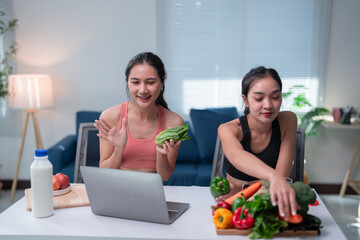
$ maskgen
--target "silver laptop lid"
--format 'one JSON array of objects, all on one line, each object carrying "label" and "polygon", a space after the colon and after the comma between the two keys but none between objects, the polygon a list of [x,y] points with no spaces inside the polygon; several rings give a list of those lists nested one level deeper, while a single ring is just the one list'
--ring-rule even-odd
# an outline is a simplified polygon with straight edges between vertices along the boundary
[{"label": "silver laptop lid", "polygon": [[161,177],[159,174],[124,170],[81,166],[80,169],[83,177],[91,208],[94,214],[113,217],[144,221],[162,223],[170,223],[168,211]]}]

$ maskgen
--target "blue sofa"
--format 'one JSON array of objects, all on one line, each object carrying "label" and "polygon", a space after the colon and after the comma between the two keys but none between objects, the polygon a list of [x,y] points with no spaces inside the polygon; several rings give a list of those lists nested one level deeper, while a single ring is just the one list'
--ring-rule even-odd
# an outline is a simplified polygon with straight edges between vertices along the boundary
[{"label": "blue sofa", "polygon": [[[189,134],[191,139],[182,142],[180,148],[174,171],[170,179],[163,184],[167,185],[188,186],[194,185],[203,186],[208,186],[211,179],[212,164],[217,135],[217,129],[220,124],[237,118],[239,115],[235,107],[230,107],[226,108],[191,109],[189,123],[190,127]],[[100,117],[100,112],[88,111],[80,111],[76,113],[76,134],[67,136],[48,149],[49,160],[52,162],[54,174],[61,172],[67,174],[73,183],[74,178],[74,172],[76,148],[77,144],[79,124],[83,122],[92,122]],[[88,150],[93,151],[87,155],[93,158],[98,158],[98,143],[94,142],[89,142]]]},{"label": "blue sofa", "polygon": [[[54,145],[48,149],[48,154],[49,160],[53,166],[53,174],[60,172],[65,174],[69,176],[70,182],[74,182],[75,157],[76,153],[78,136],[79,127],[80,123],[87,122],[94,122],[96,118],[97,120],[102,112],[94,111],[78,111],[76,114],[76,127],[75,134],[70,135],[66,136]],[[96,152],[92,155],[99,155],[98,147],[98,143],[93,142],[89,142],[89,144],[94,146],[87,147],[92,151]]]},{"label": "blue sofa", "polygon": [[182,142],[180,148],[174,171],[170,179],[163,184],[170,185],[189,186],[193,185],[204,186],[209,186],[211,178],[212,166],[213,158],[217,136],[217,129],[220,124],[237,118],[239,115],[235,107],[231,107],[227,108],[190,109],[190,129],[189,134],[191,139]]}]

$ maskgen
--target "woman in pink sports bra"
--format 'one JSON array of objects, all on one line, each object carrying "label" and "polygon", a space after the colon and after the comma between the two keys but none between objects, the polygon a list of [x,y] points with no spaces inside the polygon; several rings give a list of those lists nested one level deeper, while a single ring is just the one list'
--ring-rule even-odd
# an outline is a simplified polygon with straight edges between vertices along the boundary
[{"label": "woman in pink sports bra", "polygon": [[154,54],[149,52],[145,52],[137,55],[130,60],[127,66],[125,74],[127,85],[127,91],[132,100],[112,107],[106,110],[101,114],[100,119],[95,121],[95,126],[99,131],[98,135],[100,139],[100,167],[152,172],[158,172],[162,177],[163,181],[167,181],[170,177],[174,170],[175,164],[181,141],[174,143],[173,138],[162,146],[155,145],[155,136],[162,131],[168,128],[182,125],[184,121],[179,115],[169,110],[163,95],[165,87],[166,72],[162,60]]}]

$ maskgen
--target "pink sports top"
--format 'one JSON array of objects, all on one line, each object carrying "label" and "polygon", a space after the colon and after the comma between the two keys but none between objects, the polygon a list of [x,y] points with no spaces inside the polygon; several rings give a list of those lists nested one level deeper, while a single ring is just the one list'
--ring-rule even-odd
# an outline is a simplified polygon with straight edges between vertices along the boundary
[{"label": "pink sports top", "polygon": [[[148,139],[136,139],[131,136],[129,131],[128,124],[126,124],[127,135],[128,137],[126,146],[124,150],[120,167],[127,168],[156,168],[156,148],[155,139],[156,135],[165,129],[165,123],[164,108],[159,105],[158,108],[158,127],[156,133],[152,138]],[[126,102],[121,104],[120,120],[120,124],[119,128],[121,128],[121,120],[124,116],[126,119],[128,121],[127,113],[128,107],[128,102]]]}]

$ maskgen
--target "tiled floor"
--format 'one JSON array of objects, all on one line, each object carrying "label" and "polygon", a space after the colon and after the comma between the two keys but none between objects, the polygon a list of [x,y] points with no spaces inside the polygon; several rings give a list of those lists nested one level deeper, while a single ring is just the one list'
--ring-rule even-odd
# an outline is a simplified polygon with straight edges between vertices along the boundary
[{"label": "tiled floor", "polygon": [[[337,195],[321,194],[320,196],[322,200],[330,212],[348,240],[360,240],[360,196],[356,195],[345,195],[345,197],[341,198]],[[0,213],[7,209],[11,204],[9,200],[10,198],[10,190],[0,190]],[[24,190],[19,190],[15,192],[14,202],[15,202],[24,196]]]},{"label": "tiled floor", "polygon": [[322,200],[328,209],[348,240],[360,240],[360,195],[345,195],[342,199],[337,195],[332,195],[322,194],[320,196]]},{"label": "tiled floor", "polygon": [[[0,213],[4,211],[6,209],[12,205],[12,203],[10,203],[10,197],[11,191],[9,190],[0,190]],[[23,197],[25,193],[24,190],[18,190],[15,192],[14,199],[13,203],[14,203]]]}]

